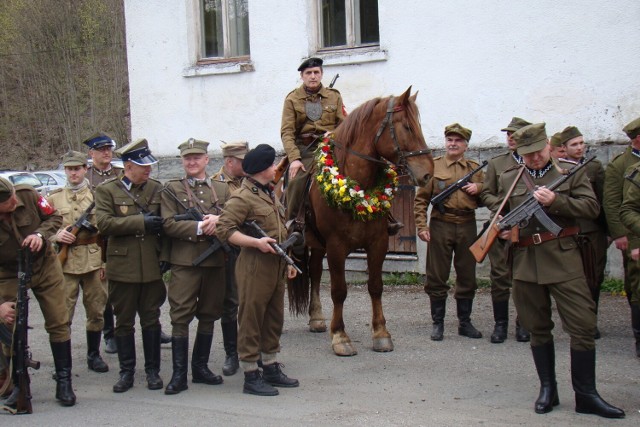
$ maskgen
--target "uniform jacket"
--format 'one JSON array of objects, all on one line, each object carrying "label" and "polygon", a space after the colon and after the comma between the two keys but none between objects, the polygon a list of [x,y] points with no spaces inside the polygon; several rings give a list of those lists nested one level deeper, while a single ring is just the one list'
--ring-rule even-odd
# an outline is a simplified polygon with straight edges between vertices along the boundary
[{"label": "uniform jacket", "polygon": [[[105,182],[96,188],[96,211],[97,223],[100,233],[108,237],[106,272],[108,279],[122,282],[135,283],[145,283],[160,280],[161,276],[158,257],[161,246],[161,237],[156,234],[146,234],[142,210],[125,191],[121,188],[123,176]],[[149,179],[145,184],[132,186],[130,192],[143,207],[154,215],[160,216],[161,194],[162,184],[157,180]]]},{"label": "uniform jacket", "polygon": [[605,177],[603,195],[603,206],[609,232],[612,239],[616,239],[627,235],[630,240],[635,236],[629,236],[629,232],[625,226],[621,223],[620,216],[620,208],[622,203],[625,171],[631,166],[640,160],[640,158],[633,154],[631,145],[629,145],[625,151],[614,158],[607,166],[605,173]]},{"label": "uniform jacket", "polygon": [[[191,266],[193,261],[211,246],[211,242],[205,234],[197,236],[197,221],[193,220],[176,221],[173,217],[177,214],[184,214],[185,210],[168,192],[174,193],[185,206],[200,209],[201,213],[220,215],[221,209],[228,197],[229,190],[227,184],[217,181],[209,180],[213,187],[209,187],[206,183],[195,183],[191,184],[184,178],[167,181],[166,190],[162,192],[162,215],[165,220],[163,225],[166,238],[169,238],[171,246],[169,260],[172,265]],[[203,267],[220,267],[224,265],[224,251],[220,249],[210,256],[199,265]],[[185,188],[185,182],[189,187],[194,197],[192,201]]]},{"label": "uniform jacket", "polygon": [[92,166],[89,166],[86,176],[92,188],[93,189],[102,183],[113,178],[117,177],[121,175],[124,169],[112,165],[112,168],[108,171],[103,172],[99,171]]},{"label": "uniform jacket", "polygon": [[484,205],[494,213],[499,207],[502,202],[504,195],[508,189],[499,188],[499,176],[506,170],[518,165],[518,163],[514,157],[513,152],[510,150],[489,160],[484,177],[483,188],[479,198]]},{"label": "uniform jacket", "polygon": [[584,167],[585,172],[600,205],[600,211],[598,216],[595,220],[589,219],[579,219],[578,222],[582,233],[601,232],[606,233],[607,227],[603,209],[602,206],[605,171],[601,161],[595,158]]},{"label": "uniform jacket", "polygon": [[620,219],[622,224],[635,235],[640,236],[640,162],[628,168],[625,181],[627,181],[623,194],[623,200],[620,212]]},{"label": "uniform jacket", "polygon": [[[419,233],[429,229],[427,223],[427,211],[431,199],[447,187],[479,166],[478,162],[463,157],[456,161],[447,160],[445,156],[440,156],[434,159],[434,171],[433,176],[424,187],[420,187],[416,192],[414,210],[416,226]],[[461,189],[452,194],[444,203],[445,208],[471,212],[470,215],[461,216],[451,213],[442,214],[436,209],[432,209],[431,217],[458,224],[465,223],[476,219],[472,213],[477,207],[477,197],[472,197]],[[482,192],[483,173],[481,170],[472,177],[471,182],[479,184],[479,191]]]},{"label": "uniform jacket", "polygon": [[214,180],[220,182],[225,182],[228,186],[230,192],[233,192],[240,188],[242,183],[243,177],[233,177],[224,170],[224,165],[218,172],[211,177],[213,181]]},{"label": "uniform jacket", "polygon": [[[523,247],[513,247],[512,279],[542,284],[557,283],[577,278],[584,274],[580,251],[573,235],[563,238],[550,240],[540,244]],[[576,218],[596,219],[599,211],[599,204],[583,168],[555,191],[556,199],[545,211],[556,224],[563,228],[577,225]],[[530,192],[524,181],[526,170],[516,186],[507,204],[506,212],[517,207],[529,196]],[[548,231],[533,217],[527,226],[520,229],[520,238]],[[538,186],[549,185],[562,175],[554,166],[541,178],[532,178],[533,183]],[[500,185],[504,188],[509,188],[517,174],[518,168],[515,167],[504,172],[500,177]],[[561,168],[570,169],[574,164],[560,161]]]}]

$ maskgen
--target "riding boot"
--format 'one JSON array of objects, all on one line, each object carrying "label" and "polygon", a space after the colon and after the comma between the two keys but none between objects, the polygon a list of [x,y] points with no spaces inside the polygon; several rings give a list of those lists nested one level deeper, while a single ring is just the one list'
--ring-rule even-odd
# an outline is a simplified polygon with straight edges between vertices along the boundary
[{"label": "riding boot", "polygon": [[632,328],[635,339],[635,346],[636,356],[640,358],[640,304],[636,303],[630,303],[631,313],[631,318]]},{"label": "riding boot", "polygon": [[233,376],[239,369],[239,360],[237,350],[237,321],[225,322],[221,323],[225,353],[226,355],[222,370],[224,376]]},{"label": "riding boot", "polygon": [[245,371],[244,374],[245,378],[243,388],[243,393],[256,395],[263,396],[275,396],[279,394],[278,390],[269,384],[265,382],[259,369],[250,371]]},{"label": "riding boot", "polygon": [[623,410],[609,404],[600,397],[596,389],[595,380],[595,349],[583,351],[571,349],[571,371],[572,383],[575,393],[575,400],[576,404],[575,409],[577,413],[593,414],[607,418],[624,418],[625,414]]},{"label": "riding boot", "polygon": [[109,368],[102,358],[99,351],[101,338],[101,331],[86,331],[87,339],[87,359],[88,369],[101,373],[108,372]]},{"label": "riding boot", "polygon": [[68,340],[63,342],[50,342],[51,346],[56,374],[56,399],[60,401],[63,406],[74,406],[76,402],[76,397],[72,388],[71,375],[72,364],[71,347],[71,341]]},{"label": "riding boot", "polygon": [[160,333],[160,343],[163,344],[167,344],[172,343],[172,336],[165,333],[164,333],[161,328]]},{"label": "riding boot", "polygon": [[160,367],[160,337],[161,331],[159,327],[158,327],[142,329],[143,347],[145,362],[145,369],[147,384],[149,390],[163,389],[163,382],[159,375]]},{"label": "riding boot", "polygon": [[540,382],[540,388],[539,395],[535,403],[534,408],[535,412],[539,414],[547,413],[552,411],[553,407],[559,405],[559,400],[557,388],[555,369],[555,350],[553,340],[539,346],[532,346],[531,348],[535,366],[537,371]]},{"label": "riding boot", "polygon": [[404,229],[404,224],[400,222],[397,221],[394,217],[390,211],[387,216],[388,223],[387,228],[388,234],[389,236],[393,236],[397,234],[403,227]]},{"label": "riding boot", "polygon": [[473,326],[471,322],[470,317],[472,310],[473,299],[457,299],[457,313],[459,321],[458,335],[465,336],[471,338],[477,339],[482,338],[482,334]]},{"label": "riding boot", "polygon": [[165,390],[165,394],[170,395],[178,394],[180,392],[188,389],[188,384],[187,380],[189,340],[188,337],[172,337],[172,351],[173,371],[171,379]]},{"label": "riding boot", "polygon": [[114,320],[113,307],[108,300],[103,315],[104,319],[103,334],[105,342],[105,352],[111,354],[117,353],[117,347],[116,340],[114,334]]},{"label": "riding boot", "polygon": [[495,325],[494,326],[494,330],[490,338],[490,343],[503,343],[507,337],[509,312],[508,311],[509,302],[508,299],[503,301],[493,301],[493,309]]},{"label": "riding boot", "polygon": [[113,387],[113,393],[120,393],[125,392],[133,387],[136,362],[136,355],[134,334],[133,333],[123,336],[116,336],[115,340],[117,343],[117,350],[120,370],[119,373],[119,379]]},{"label": "riding boot", "polygon": [[224,383],[222,377],[214,373],[208,368],[208,364],[213,340],[213,334],[209,335],[197,333],[193,349],[192,360],[191,364],[192,370],[192,379],[193,383],[202,383],[212,385],[216,385]]},{"label": "riding boot", "polygon": [[433,325],[430,339],[434,341],[439,341],[443,340],[444,324],[444,320],[446,309],[446,299],[436,300],[430,299],[431,313]]},{"label": "riding boot", "polygon": [[275,387],[287,387],[285,388],[298,387],[300,382],[296,379],[290,378],[280,369],[285,366],[277,362],[273,363],[263,365],[263,377],[266,382]]},{"label": "riding boot", "polygon": [[517,343],[518,342],[529,342],[530,340],[530,334],[520,323],[518,316],[516,316],[516,330],[515,335]]}]

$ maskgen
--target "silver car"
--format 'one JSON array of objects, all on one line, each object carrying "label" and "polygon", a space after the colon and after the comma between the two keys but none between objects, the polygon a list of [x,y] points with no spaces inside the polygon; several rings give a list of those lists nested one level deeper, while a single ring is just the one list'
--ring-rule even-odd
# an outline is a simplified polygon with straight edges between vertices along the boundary
[{"label": "silver car", "polygon": [[50,170],[46,171],[38,171],[32,172],[42,183],[46,189],[47,194],[56,189],[64,187],[67,181],[67,178],[64,170]]},{"label": "silver car", "polygon": [[14,185],[25,184],[29,185],[33,187],[40,193],[43,195],[47,195],[47,189],[42,183],[33,173],[22,171],[5,171],[0,171],[0,176],[4,177],[13,183]]}]

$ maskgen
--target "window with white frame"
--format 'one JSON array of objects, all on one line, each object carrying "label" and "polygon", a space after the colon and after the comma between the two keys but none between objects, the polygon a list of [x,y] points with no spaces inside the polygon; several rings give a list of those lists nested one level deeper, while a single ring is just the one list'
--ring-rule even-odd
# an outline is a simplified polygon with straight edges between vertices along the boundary
[{"label": "window with white frame", "polygon": [[248,0],[202,0],[202,26],[203,32],[202,59],[213,59],[246,58],[250,56],[249,27]]},{"label": "window with white frame", "polygon": [[380,40],[379,33],[378,0],[318,0],[320,24],[319,50],[329,50],[373,46],[379,45]]}]

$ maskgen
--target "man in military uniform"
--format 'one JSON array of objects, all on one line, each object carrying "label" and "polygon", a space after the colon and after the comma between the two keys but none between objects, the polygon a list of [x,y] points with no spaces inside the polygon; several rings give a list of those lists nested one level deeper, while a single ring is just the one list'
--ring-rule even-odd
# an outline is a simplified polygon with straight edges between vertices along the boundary
[{"label": "man in military uniform", "polygon": [[[237,350],[237,327],[238,297],[234,271],[236,259],[239,254],[239,248],[229,245],[230,251],[227,255],[225,274],[226,289],[225,294],[223,315],[221,321],[221,326],[225,351],[225,359],[222,370],[224,376],[230,376],[235,374],[239,368],[239,362]],[[220,170],[212,176],[213,180],[226,183],[229,188],[229,193],[239,189],[245,174],[242,168],[242,162],[248,150],[248,142],[234,142],[223,145],[222,150],[224,163]]]},{"label": "man in military uniform", "polygon": [[[87,360],[88,368],[96,372],[108,372],[108,366],[100,356],[101,332],[103,328],[103,314],[107,298],[107,290],[98,233],[95,224],[94,197],[88,181],[85,177],[87,172],[87,162],[85,154],[75,151],[69,151],[63,157],[62,163],[67,177],[66,186],[51,193],[47,201],[63,216],[63,225],[50,240],[62,248],[66,247],[66,257],[62,264],[65,286],[65,297],[69,314],[69,324],[71,325],[81,287],[83,295],[82,299],[86,314]],[[86,211],[90,213],[86,220],[92,225],[88,227],[82,226],[74,231],[70,229]]]},{"label": "man in military uniform", "polygon": [[[92,159],[92,163],[88,168],[86,176],[90,184],[93,192],[98,185],[107,180],[122,174],[122,169],[113,165],[112,166],[113,152],[116,146],[115,141],[105,133],[97,132],[82,142],[89,148],[89,155]],[[103,331],[105,342],[105,352],[113,354],[117,352],[116,342],[114,338],[114,321],[113,308],[111,302],[107,299],[103,315],[104,323]],[[105,287],[108,287],[105,279]],[[105,256],[107,254],[103,254],[103,261]]]},{"label": "man in military uniform", "polygon": [[[196,266],[191,263],[209,249],[214,242],[216,224],[229,191],[227,185],[207,177],[206,169],[209,159],[207,152],[209,143],[191,138],[179,146],[185,177],[168,181],[162,195],[162,215],[164,219],[164,230],[171,243],[169,260],[171,264],[171,279],[168,286],[168,297],[173,328],[172,342],[173,374],[164,394],[176,394],[187,389],[187,373],[189,326],[195,315],[199,320],[192,355],[192,375],[194,383],[221,384],[224,380],[207,367],[211,351],[215,321],[222,316],[225,296],[225,253],[221,247]],[[187,209],[192,209],[202,215],[202,221],[195,218],[176,221],[175,216],[187,214]]]},{"label": "man in military uniform", "polygon": [[[275,197],[270,182],[275,178],[275,150],[267,144],[261,144],[247,153],[243,161],[243,169],[248,175],[244,180],[240,189],[231,195],[217,224],[216,233],[221,240],[242,247],[237,261],[236,276],[240,303],[238,317],[239,326],[238,351],[245,377],[243,389],[244,393],[266,396],[278,395],[278,390],[273,387],[298,387],[299,381],[285,376],[277,359],[284,319],[285,271],[288,278],[294,278],[296,273],[283,259],[277,256],[270,244],[284,241],[287,235],[284,218],[284,210]],[[270,237],[255,238],[242,232],[245,221],[255,221]],[[258,370],[258,360],[262,358],[263,374]]]},{"label": "man in military uniform", "polygon": [[[498,238],[488,252],[491,266],[490,276],[491,282],[491,294],[495,325],[490,339],[491,343],[503,343],[507,337],[509,313],[509,301],[511,290],[511,281],[510,272],[506,257],[506,241]],[[515,150],[515,142],[512,137],[513,133],[519,129],[532,123],[518,117],[513,117],[509,125],[501,130],[506,133],[508,151],[489,160],[483,183],[483,189],[480,195],[480,200],[495,215],[504,198],[506,190],[499,187],[499,177],[506,170],[522,163],[522,159]],[[530,338],[528,331],[521,326],[518,317],[516,317],[516,329],[515,334],[517,342],[528,342]]]},{"label": "man in military uniform", "polygon": [[557,236],[551,233],[534,217],[523,227],[504,231],[501,236],[512,241],[511,253],[514,301],[522,323],[531,333],[531,346],[534,361],[541,384],[539,396],[534,405],[535,413],[549,413],[559,402],[555,372],[555,356],[551,300],[553,296],[564,329],[570,336],[571,370],[572,383],[575,393],[575,411],[581,413],[588,413],[610,418],[621,418],[625,416],[624,411],[610,405],[599,396],[595,383],[595,347],[594,334],[596,326],[595,304],[587,287],[580,248],[576,239],[579,232],[577,218],[595,219],[599,211],[599,205],[584,170],[579,170],[557,189],[546,188],[561,177],[564,169],[571,169],[572,163],[560,162],[559,168],[551,160],[544,122],[523,127],[513,134],[518,153],[522,156],[526,168],[514,167],[504,172],[500,178],[501,188],[509,188],[516,179],[516,185],[508,200],[508,210],[513,210],[532,195],[552,221],[563,229]]},{"label": "man in military uniform", "polygon": [[630,143],[624,152],[615,157],[607,166],[605,174],[603,205],[610,237],[615,245],[622,253],[624,272],[624,288],[630,305],[632,330],[635,338],[636,353],[640,345],[640,310],[637,304],[631,304],[632,289],[636,288],[640,280],[640,263],[631,261],[628,254],[629,242],[639,238],[621,222],[620,213],[623,197],[624,180],[625,173],[629,167],[640,161],[640,118],[637,118],[626,125],[623,130],[630,139]]},{"label": "man in military uniform", "polygon": [[557,132],[549,138],[550,150],[550,157],[557,160],[566,158],[566,150],[565,146],[561,142],[561,132]]},{"label": "man in military uniform", "polygon": [[113,388],[116,393],[125,392],[133,386],[136,361],[134,332],[135,316],[139,315],[145,360],[145,370],[149,389],[154,390],[163,388],[163,382],[159,375],[160,365],[160,308],[166,297],[166,289],[161,277],[159,257],[163,219],[160,215],[162,183],[150,178],[151,165],[158,162],[149,150],[147,139],[139,139],[116,150],[116,154],[120,156],[125,166],[123,175],[107,181],[96,188],[96,214],[98,227],[101,234],[108,237],[106,271],[109,282],[109,296],[113,305],[116,318],[116,328],[115,335],[120,366],[120,378]]},{"label": "man in military uniform", "polygon": [[[18,249],[27,248],[33,253],[32,276],[29,285],[42,310],[46,329],[49,334],[56,375],[56,398],[65,406],[73,406],[77,400],[72,387],[71,375],[72,361],[69,316],[65,301],[64,280],[62,269],[51,244],[47,241],[62,225],[62,217],[52,206],[29,185],[14,185],[4,178],[0,178],[0,320],[7,325],[13,325],[16,319],[15,303],[18,290]],[[14,371],[14,390],[4,403],[9,407],[15,407],[18,396],[17,376]]]},{"label": "man in military uniform", "polygon": [[[580,228],[580,233],[588,239],[588,243],[593,249],[595,260],[591,277],[587,277],[598,314],[598,310],[600,291],[601,286],[604,280],[604,273],[607,261],[607,253],[608,245],[606,227],[606,222],[602,206],[604,179],[605,172],[602,164],[598,159],[594,159],[585,166],[586,174],[601,207],[597,219],[578,219],[578,224]],[[565,159],[580,165],[586,160],[584,137],[576,126],[569,126],[559,133],[559,141],[565,152]],[[596,326],[595,338],[600,339],[600,332]]]},{"label": "man in military uniform", "polygon": [[478,163],[464,157],[472,131],[455,123],[446,127],[444,132],[446,155],[434,158],[434,174],[424,187],[419,188],[415,197],[414,213],[419,238],[428,243],[425,290],[430,299],[433,328],[431,339],[439,342],[443,337],[447,295],[450,287],[447,283],[450,273],[452,257],[456,273],[455,298],[457,302],[457,313],[459,321],[458,334],[471,338],[481,338],[482,334],[473,326],[470,318],[477,285],[475,272],[476,262],[468,248],[475,239],[477,233],[475,216],[478,196],[482,190],[483,172],[476,173],[470,182],[455,193],[444,202],[444,214],[433,208],[429,223],[427,226],[427,209],[432,198],[462,177],[478,167]]}]

